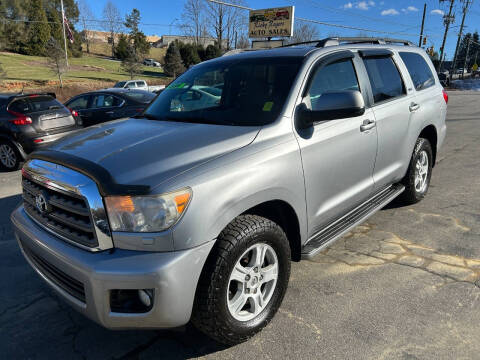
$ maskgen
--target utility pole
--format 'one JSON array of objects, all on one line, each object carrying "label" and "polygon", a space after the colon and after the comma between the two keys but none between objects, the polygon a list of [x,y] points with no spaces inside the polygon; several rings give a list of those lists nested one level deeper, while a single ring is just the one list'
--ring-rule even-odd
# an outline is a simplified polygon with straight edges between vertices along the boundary
[{"label": "utility pole", "polygon": [[426,8],[427,6],[425,2],[424,4],[423,15],[422,20],[420,36],[419,41],[419,47],[423,46],[422,45],[422,40],[423,36],[424,26],[426,12]]},{"label": "utility pole", "polygon": [[463,9],[463,13],[462,20],[458,37],[454,56],[453,64],[452,68],[450,72],[450,79],[452,79],[452,74],[455,73],[459,46],[460,44],[463,33],[464,24],[466,16],[468,9],[472,2],[472,0],[466,0]]},{"label": "utility pole", "polygon": [[462,80],[464,77],[464,73],[466,69],[467,71],[467,61],[469,53],[470,46],[471,42],[471,38],[472,37],[468,38],[467,49],[464,61],[463,69],[462,74]]},{"label": "utility pole", "polygon": [[67,68],[69,66],[68,61],[67,44],[66,39],[65,20],[65,15],[64,11],[63,0],[61,0],[61,4],[62,20],[63,33],[64,41],[64,47],[66,64]]},{"label": "utility pole", "polygon": [[448,32],[450,24],[454,22],[455,16],[453,15],[452,14],[454,2],[456,0],[444,0],[446,1],[450,1],[450,6],[449,10],[448,15],[444,15],[444,19],[445,29],[444,35],[442,43],[440,50],[440,60],[438,69],[440,72],[443,64],[443,58],[445,45]]}]

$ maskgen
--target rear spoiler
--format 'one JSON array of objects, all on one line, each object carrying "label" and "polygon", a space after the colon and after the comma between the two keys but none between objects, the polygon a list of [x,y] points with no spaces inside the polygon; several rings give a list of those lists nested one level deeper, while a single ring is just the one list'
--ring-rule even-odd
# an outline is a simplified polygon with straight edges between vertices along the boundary
[{"label": "rear spoiler", "polygon": [[46,96],[44,95],[50,96],[56,99],[56,94],[53,92],[44,92],[40,93],[29,93],[27,94],[21,93],[13,95],[12,96],[12,97],[17,98],[31,97],[42,96]]}]

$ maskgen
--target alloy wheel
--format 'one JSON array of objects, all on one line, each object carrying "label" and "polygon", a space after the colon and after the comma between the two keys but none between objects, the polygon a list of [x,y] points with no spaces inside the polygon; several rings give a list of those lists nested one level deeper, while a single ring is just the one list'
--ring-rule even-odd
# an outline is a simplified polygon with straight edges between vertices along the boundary
[{"label": "alloy wheel", "polygon": [[425,191],[428,184],[428,172],[429,168],[428,157],[426,150],[422,150],[418,155],[417,160],[415,167],[415,190],[420,193]]},{"label": "alloy wheel", "polygon": [[17,162],[17,157],[14,150],[10,145],[6,144],[1,144],[0,147],[0,161],[5,167],[10,169],[15,167],[15,166]]},{"label": "alloy wheel", "polygon": [[277,256],[274,249],[270,245],[263,243],[257,243],[248,248],[237,261],[229,279],[227,294],[227,303],[230,314],[237,320],[242,321],[248,321],[254,318],[263,311],[268,304],[275,290],[279,272],[279,264]]}]

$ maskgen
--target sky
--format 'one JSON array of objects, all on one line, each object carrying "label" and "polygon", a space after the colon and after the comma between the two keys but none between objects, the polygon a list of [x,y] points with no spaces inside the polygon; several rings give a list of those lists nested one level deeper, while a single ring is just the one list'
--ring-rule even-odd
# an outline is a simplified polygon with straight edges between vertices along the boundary
[{"label": "sky", "polygon": [[[424,1],[414,0],[386,0],[382,1],[370,0],[355,1],[351,0],[243,0],[246,6],[257,9],[294,5],[296,16],[313,20],[379,31],[389,32],[393,34],[384,34],[319,25],[317,27],[320,38],[331,36],[354,36],[363,35],[393,37],[407,39],[418,44],[424,2],[428,5],[425,23],[425,33],[427,37],[427,46],[433,46],[437,52],[441,45],[444,29],[442,15],[448,13],[449,1],[428,0]],[[182,34],[180,27],[184,0],[139,0],[135,1],[127,0],[113,0],[114,4],[118,7],[122,15],[128,13],[135,7],[140,11],[142,24],[141,29],[148,35]],[[455,0],[454,5],[455,22],[451,25],[445,49],[447,59],[452,59],[461,22],[463,1]],[[466,18],[464,32],[473,32],[480,29],[480,1],[474,1]],[[102,10],[107,0],[85,0],[97,18],[101,18]]]}]

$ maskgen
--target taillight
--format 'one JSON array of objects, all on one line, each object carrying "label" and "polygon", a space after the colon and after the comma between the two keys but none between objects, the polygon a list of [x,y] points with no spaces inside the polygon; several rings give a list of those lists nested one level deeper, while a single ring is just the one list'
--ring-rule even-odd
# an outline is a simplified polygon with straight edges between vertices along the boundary
[{"label": "taillight", "polygon": [[144,108],[136,108],[135,111],[139,113],[144,111]]},{"label": "taillight", "polygon": [[14,120],[13,118],[8,121],[16,125],[27,125],[32,124],[32,119],[29,117],[25,115],[11,110],[8,110],[6,111],[15,116]]},{"label": "taillight", "polygon": [[78,112],[75,110],[69,108],[70,111],[73,116],[77,117],[78,116]]},{"label": "taillight", "polygon": [[443,98],[444,98],[446,104],[448,104],[448,93],[444,90],[442,90],[443,94]]}]

